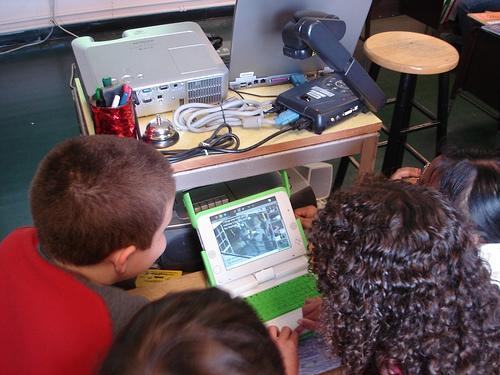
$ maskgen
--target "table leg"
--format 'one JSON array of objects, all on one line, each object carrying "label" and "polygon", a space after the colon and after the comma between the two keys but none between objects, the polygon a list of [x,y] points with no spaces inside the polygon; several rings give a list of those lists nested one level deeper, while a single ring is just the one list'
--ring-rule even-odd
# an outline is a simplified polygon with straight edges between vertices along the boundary
[{"label": "table leg", "polygon": [[349,162],[349,157],[345,156],[343,157],[342,157],[338,167],[337,170],[332,190],[336,190],[340,188],[342,185],[344,181],[350,161]]},{"label": "table leg", "polygon": [[359,165],[358,176],[361,177],[366,174],[375,172],[374,171],[378,142],[379,137],[378,134],[375,136],[364,140],[361,148],[360,157],[360,161]]}]

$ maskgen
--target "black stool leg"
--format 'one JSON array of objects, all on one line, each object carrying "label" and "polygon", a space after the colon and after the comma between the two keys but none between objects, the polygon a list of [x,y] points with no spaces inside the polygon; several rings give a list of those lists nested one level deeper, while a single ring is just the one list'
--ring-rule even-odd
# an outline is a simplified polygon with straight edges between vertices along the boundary
[{"label": "black stool leg", "polygon": [[[336,175],[334,183],[331,190],[337,190],[342,186],[347,170],[348,166],[350,162],[348,157],[343,157],[340,162]],[[370,77],[375,81],[377,80],[380,69],[380,66],[372,62],[370,65],[369,72]]]},{"label": "black stool leg", "polygon": [[[350,162],[348,157],[342,157],[337,171],[334,183],[332,187],[332,191],[339,189],[342,185],[347,171],[348,166]],[[369,72],[370,77],[375,81],[377,80],[380,69],[380,66],[372,62],[370,65]]]},{"label": "black stool leg", "polygon": [[380,72],[380,66],[372,62],[370,65],[369,72],[370,77],[375,81],[377,80],[379,72]]},{"label": "black stool leg", "polygon": [[338,189],[342,186],[347,170],[348,166],[350,162],[348,157],[342,157],[340,162],[338,168],[335,178],[334,185],[333,183],[332,191],[334,191]]},{"label": "black stool leg", "polygon": [[388,139],[387,147],[384,158],[382,169],[384,175],[389,176],[398,168],[402,165],[404,150],[404,144],[406,141],[406,134],[400,134],[401,130],[408,128],[412,107],[412,102],[415,90],[417,76],[412,74],[402,73],[400,79],[398,91]]},{"label": "black stool leg", "polygon": [[437,111],[437,120],[440,122],[437,126],[436,149],[436,155],[440,154],[442,149],[446,142],[447,132],[448,117],[449,105],[449,72],[439,74],[438,106]]}]

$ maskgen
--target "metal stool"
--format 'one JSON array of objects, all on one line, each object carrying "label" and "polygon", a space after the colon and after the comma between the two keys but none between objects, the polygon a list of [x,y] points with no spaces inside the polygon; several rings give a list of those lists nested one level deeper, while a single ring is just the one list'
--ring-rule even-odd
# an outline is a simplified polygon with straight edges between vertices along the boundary
[{"label": "metal stool", "polygon": [[[409,32],[384,32],[369,37],[364,44],[364,51],[366,55],[372,62],[370,69],[370,76],[376,81],[380,67],[401,73],[398,91],[396,99],[389,99],[386,103],[395,103],[395,109],[393,115],[390,129],[383,127],[384,131],[388,133],[388,141],[379,143],[379,146],[387,146],[381,171],[388,176],[402,165],[404,149],[411,153],[424,164],[428,162],[424,156],[413,147],[406,143],[407,133],[432,127],[437,127],[436,148],[436,155],[445,141],[447,130],[449,91],[449,72],[457,66],[459,58],[458,53],[454,47],[442,40],[425,34]],[[414,101],[415,88],[418,75],[430,75],[439,73],[439,84],[437,110],[437,116],[422,105]],[[431,121],[409,127],[410,116],[413,106],[428,117]],[[339,187],[342,183],[349,160],[348,158],[343,158],[333,188]]]}]

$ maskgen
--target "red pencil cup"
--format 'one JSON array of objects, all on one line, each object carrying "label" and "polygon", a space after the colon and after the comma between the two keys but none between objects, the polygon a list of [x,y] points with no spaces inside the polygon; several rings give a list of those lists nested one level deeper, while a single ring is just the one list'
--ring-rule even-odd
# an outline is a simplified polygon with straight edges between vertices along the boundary
[{"label": "red pencil cup", "polygon": [[[95,134],[113,134],[122,137],[126,137],[137,138],[137,120],[132,99],[132,95],[129,95],[125,104],[119,106],[115,108],[103,105],[99,106],[97,105],[95,96],[92,98],[91,105],[95,130]],[[103,93],[107,103],[110,103],[115,95],[121,95],[123,90],[121,86],[119,86]]]}]

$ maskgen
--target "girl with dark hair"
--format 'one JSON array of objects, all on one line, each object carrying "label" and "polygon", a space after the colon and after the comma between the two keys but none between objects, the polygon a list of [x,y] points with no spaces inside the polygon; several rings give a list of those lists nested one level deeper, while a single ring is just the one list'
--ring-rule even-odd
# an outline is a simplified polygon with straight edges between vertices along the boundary
[{"label": "girl with dark hair", "polygon": [[400,168],[391,179],[410,177],[418,177],[418,183],[437,189],[447,197],[455,207],[459,209],[473,224],[477,243],[480,248],[482,257],[488,261],[492,271],[492,280],[500,285],[500,152],[478,149],[461,150],[457,149],[448,149],[442,155],[435,158],[424,171],[414,168]]},{"label": "girl with dark hair", "polygon": [[454,150],[435,158],[419,179],[419,183],[428,186],[434,187],[446,196],[452,203],[456,207],[468,215],[474,224],[482,243],[500,243],[500,155],[498,151],[491,152],[483,150]]},{"label": "girl with dark hair", "polygon": [[[239,298],[232,299],[229,294],[215,288],[171,294],[144,307],[132,320],[115,341],[101,369],[101,375],[176,375],[220,375],[224,374],[241,375],[296,375],[298,366],[297,351],[297,334],[286,327],[280,331],[275,327],[269,327],[269,333],[250,306]],[[284,366],[282,357],[287,360]]]},{"label": "girl with dark hair", "polygon": [[302,328],[318,328],[325,336],[335,354],[339,356],[350,374],[498,374],[500,358],[499,288],[490,282],[490,273],[480,257],[463,218],[440,194],[419,186],[395,181],[376,179],[365,179],[347,192],[334,193],[311,227],[311,269],[318,277],[318,287],[323,296],[321,300],[308,301],[304,308],[304,318],[298,321]]}]

